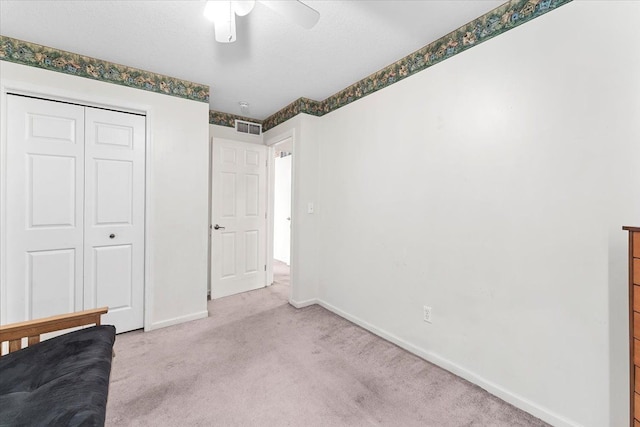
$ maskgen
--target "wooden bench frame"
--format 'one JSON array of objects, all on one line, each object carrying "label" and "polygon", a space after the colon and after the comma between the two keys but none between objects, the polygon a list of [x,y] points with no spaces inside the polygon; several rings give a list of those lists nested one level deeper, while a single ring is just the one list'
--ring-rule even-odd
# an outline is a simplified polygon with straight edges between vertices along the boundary
[{"label": "wooden bench frame", "polygon": [[106,314],[109,307],[102,307],[78,312],[16,323],[0,326],[0,351],[5,341],[9,343],[8,353],[6,354],[22,349],[22,338],[27,338],[29,347],[40,342],[41,334],[63,330],[93,324],[97,326],[101,324],[101,315]]}]

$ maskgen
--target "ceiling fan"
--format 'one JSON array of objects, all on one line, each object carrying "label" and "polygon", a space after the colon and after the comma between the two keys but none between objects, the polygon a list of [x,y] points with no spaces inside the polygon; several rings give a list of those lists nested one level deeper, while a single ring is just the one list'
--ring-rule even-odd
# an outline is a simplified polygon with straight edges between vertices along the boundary
[{"label": "ceiling fan", "polygon": [[[255,0],[240,0],[234,1],[212,0],[207,0],[204,10],[204,16],[214,23],[215,31],[215,41],[222,43],[230,43],[236,41],[236,26],[235,15],[244,16],[251,12],[255,5]],[[297,0],[289,0],[285,1],[279,0],[271,1],[263,0],[259,0],[261,4],[266,6],[293,22],[307,29],[311,28],[318,22],[320,15],[318,11]]]}]

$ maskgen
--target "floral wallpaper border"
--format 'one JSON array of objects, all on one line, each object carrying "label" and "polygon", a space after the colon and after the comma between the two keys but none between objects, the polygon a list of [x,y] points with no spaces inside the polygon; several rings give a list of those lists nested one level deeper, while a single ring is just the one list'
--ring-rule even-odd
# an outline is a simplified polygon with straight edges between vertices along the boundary
[{"label": "floral wallpaper border", "polygon": [[324,115],[386,87],[464,51],[566,4],[573,0],[511,0],[493,10],[377,72],[355,83],[322,101],[316,101],[304,98],[300,98],[262,121],[264,132],[301,113],[305,113],[320,116]]},{"label": "floral wallpaper border", "polygon": [[210,91],[209,86],[195,83],[105,61],[36,44],[0,35],[0,60],[21,64],[116,84],[201,102],[209,102]]},{"label": "floral wallpaper border", "polygon": [[239,120],[246,121],[254,123],[262,124],[261,120],[251,118],[213,110],[209,110],[209,123],[211,124],[229,127],[235,127],[235,120]]},{"label": "floral wallpaper border", "polygon": [[263,126],[263,131],[265,131],[276,126],[281,123],[288,120],[301,113],[304,113],[317,116],[321,116],[325,114],[323,103],[306,98],[300,98],[298,99],[269,117],[262,122]]},{"label": "floral wallpaper border", "polygon": [[[321,116],[324,114],[322,103],[305,98],[299,98],[276,113],[281,121],[275,124],[269,123],[271,128],[280,123],[294,117],[300,113],[304,113],[312,115]],[[262,120],[240,116],[233,114],[210,110],[209,119],[210,124],[225,126],[230,127],[235,127],[235,120],[242,120],[262,124],[264,130],[265,122],[276,115],[271,116],[266,120]]]}]

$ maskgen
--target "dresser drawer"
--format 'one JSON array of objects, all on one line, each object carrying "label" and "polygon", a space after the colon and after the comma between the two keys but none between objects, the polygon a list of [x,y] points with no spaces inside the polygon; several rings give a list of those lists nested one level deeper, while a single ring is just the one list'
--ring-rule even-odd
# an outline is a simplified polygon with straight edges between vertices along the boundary
[{"label": "dresser drawer", "polygon": [[640,366],[640,340],[636,339],[634,339],[634,362],[633,360],[634,365],[636,365]]},{"label": "dresser drawer", "polygon": [[632,247],[632,251],[633,257],[638,258],[640,258],[640,232],[633,232],[632,234],[633,238]]},{"label": "dresser drawer", "polygon": [[634,284],[636,284],[640,285],[640,259],[638,258],[634,258],[633,261],[633,280]]},{"label": "dresser drawer", "polygon": [[634,393],[634,418],[637,420],[640,415],[640,394],[636,393]]}]

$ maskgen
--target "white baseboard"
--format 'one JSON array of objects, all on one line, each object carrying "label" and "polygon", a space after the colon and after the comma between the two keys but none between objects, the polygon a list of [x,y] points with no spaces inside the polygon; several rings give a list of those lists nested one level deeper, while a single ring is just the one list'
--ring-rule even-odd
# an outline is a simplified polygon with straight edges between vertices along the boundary
[{"label": "white baseboard", "polygon": [[208,317],[208,311],[204,310],[206,311],[202,311],[190,314],[152,323],[148,326],[145,325],[145,332],[153,330],[167,327],[175,325],[194,320],[196,320]]},{"label": "white baseboard", "polygon": [[503,400],[557,427],[581,427],[581,425],[549,410],[490,381],[439,355],[416,346],[400,338],[334,306],[321,300],[316,300],[317,304],[386,340],[440,367],[477,385]]},{"label": "white baseboard", "polygon": [[296,301],[290,298],[289,300],[289,304],[296,308],[303,308],[309,306],[314,305],[319,303],[317,299],[312,299],[301,301]]}]

